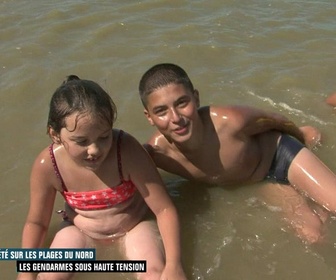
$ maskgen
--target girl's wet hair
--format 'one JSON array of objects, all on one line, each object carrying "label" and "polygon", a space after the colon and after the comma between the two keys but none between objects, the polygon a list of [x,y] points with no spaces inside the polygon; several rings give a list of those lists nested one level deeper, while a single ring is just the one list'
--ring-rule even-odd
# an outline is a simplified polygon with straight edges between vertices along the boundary
[{"label": "girl's wet hair", "polygon": [[142,103],[146,108],[147,100],[147,96],[157,89],[164,87],[170,84],[181,84],[188,90],[192,92],[195,90],[192,83],[186,72],[179,66],[174,64],[168,63],[161,63],[163,64],[158,64],[150,68],[142,77],[139,84],[139,92]]},{"label": "girl's wet hair", "polygon": [[70,81],[75,80],[80,80],[80,78],[76,75],[69,75],[69,77],[68,75],[64,81],[63,81],[62,85],[63,85]]},{"label": "girl's wet hair", "polygon": [[69,75],[59,88],[57,88],[52,97],[50,103],[50,107],[48,121],[48,132],[51,127],[58,135],[62,128],[66,127],[65,118],[76,112],[80,115],[88,114],[97,116],[108,123],[112,127],[116,119],[117,111],[115,104],[107,92],[96,83],[89,80],[83,80],[75,75]]}]

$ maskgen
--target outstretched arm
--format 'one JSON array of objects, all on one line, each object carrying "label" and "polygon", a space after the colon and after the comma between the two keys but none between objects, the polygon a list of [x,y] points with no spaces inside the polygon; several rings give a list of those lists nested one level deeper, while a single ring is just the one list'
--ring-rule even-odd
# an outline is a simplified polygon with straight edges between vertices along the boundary
[{"label": "outstretched arm", "polygon": [[265,111],[250,107],[241,107],[231,107],[233,118],[235,118],[237,123],[238,129],[240,128],[240,133],[251,136],[272,130],[276,130],[293,136],[303,143],[305,142],[304,136],[301,130],[290,120],[286,117],[280,114],[272,112]]}]

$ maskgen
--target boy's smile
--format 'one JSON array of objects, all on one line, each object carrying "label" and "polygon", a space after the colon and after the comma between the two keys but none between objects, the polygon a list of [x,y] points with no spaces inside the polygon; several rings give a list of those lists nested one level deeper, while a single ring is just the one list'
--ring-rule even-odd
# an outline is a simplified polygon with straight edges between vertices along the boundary
[{"label": "boy's smile", "polygon": [[198,97],[198,91],[188,92],[182,84],[170,84],[152,92],[147,98],[147,109],[144,111],[147,118],[151,125],[155,125],[162,134],[169,138],[171,138],[178,142],[182,142],[188,140],[192,133],[193,123],[198,117],[197,109]]}]

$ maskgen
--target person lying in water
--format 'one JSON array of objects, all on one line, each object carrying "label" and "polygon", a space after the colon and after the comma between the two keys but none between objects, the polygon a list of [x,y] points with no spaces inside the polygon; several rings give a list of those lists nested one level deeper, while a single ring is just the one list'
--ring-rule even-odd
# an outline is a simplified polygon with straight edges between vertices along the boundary
[{"label": "person lying in water", "polygon": [[158,129],[144,145],[156,163],[157,167],[191,180],[224,186],[246,185],[267,180],[273,184],[272,188],[266,188],[265,196],[266,202],[281,207],[288,222],[293,226],[297,233],[303,240],[311,243],[316,242],[321,238],[323,223],[326,217],[325,211],[315,211],[310,207],[308,197],[324,208],[335,213],[336,209],[336,176],[317,156],[302,143],[306,142],[310,144],[319,140],[319,132],[310,126],[299,128],[291,121],[282,115],[245,106],[208,106],[200,107],[199,93],[194,87],[186,72],[179,66],[168,63],[154,65],[142,77],[139,84],[139,92],[144,108],[144,112],[150,124]]}]

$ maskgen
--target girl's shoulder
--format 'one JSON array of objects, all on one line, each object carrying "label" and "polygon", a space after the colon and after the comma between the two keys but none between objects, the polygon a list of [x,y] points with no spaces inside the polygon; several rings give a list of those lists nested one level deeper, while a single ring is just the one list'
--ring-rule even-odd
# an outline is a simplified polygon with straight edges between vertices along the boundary
[{"label": "girl's shoulder", "polygon": [[148,155],[146,150],[145,149],[136,138],[136,137],[127,132],[123,130],[113,129],[114,141],[116,144],[123,160],[124,161],[130,161],[135,162],[138,160],[142,159],[143,157]]},{"label": "girl's shoulder", "polygon": [[50,169],[52,169],[53,165],[53,159],[52,161],[53,153],[51,152],[54,146],[50,145],[46,147],[37,155],[37,156],[34,162],[33,168],[35,167],[40,168],[46,171]]},{"label": "girl's shoulder", "polygon": [[140,145],[139,141],[132,135],[124,130],[120,129],[113,129],[113,140],[119,142],[120,145],[124,147],[126,146],[133,145]]},{"label": "girl's shoulder", "polygon": [[49,145],[40,152],[35,159],[35,160],[32,167],[31,175],[31,179],[37,178],[42,182],[49,185],[58,186],[59,184],[58,179],[55,172],[55,161],[52,150],[54,146],[50,145]]}]

